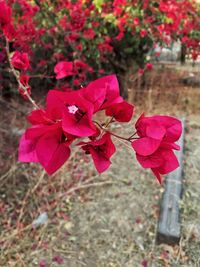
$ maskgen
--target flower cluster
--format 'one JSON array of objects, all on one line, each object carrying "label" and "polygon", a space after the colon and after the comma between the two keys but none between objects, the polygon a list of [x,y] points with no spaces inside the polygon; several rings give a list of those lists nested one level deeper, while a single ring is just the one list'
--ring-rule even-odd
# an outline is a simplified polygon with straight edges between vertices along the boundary
[{"label": "flower cluster", "polygon": [[[72,143],[82,149],[86,154],[90,154],[92,158],[97,171],[101,173],[108,169],[111,163],[110,159],[116,151],[115,145],[112,140],[112,136],[122,139],[126,142],[130,143],[136,152],[137,159],[144,168],[151,168],[159,181],[161,181],[160,174],[165,174],[173,170],[178,167],[178,162],[171,149],[180,149],[174,142],[181,136],[181,125],[180,121],[172,117],[162,116],[145,117],[142,115],[136,123],[136,133],[127,138],[118,135],[109,130],[109,124],[116,122],[130,122],[134,113],[134,106],[125,101],[119,94],[119,87],[117,79],[115,75],[110,75],[98,79],[92,82],[87,86],[76,91],[68,92],[63,92],[52,90],[48,92],[45,109],[40,109],[32,111],[27,120],[32,124],[32,127],[26,130],[21,139],[19,149],[19,160],[25,162],[39,162],[50,175],[56,172],[69,158]],[[93,117],[98,111],[105,111],[105,115],[110,117],[108,121],[100,122]],[[86,137],[88,140],[81,140]],[[138,137],[135,136],[137,132]]]},{"label": "flower cluster", "polygon": [[[71,143],[80,138],[87,137],[93,141],[79,143],[87,153],[91,153],[96,166],[99,172],[101,172],[108,168],[110,164],[110,158],[115,151],[115,148],[108,132],[103,136],[93,118],[94,114],[101,110],[106,110],[113,107],[113,112],[116,111],[112,118],[120,119],[124,114],[131,119],[133,112],[133,106],[127,103],[120,97],[118,83],[115,75],[99,79],[91,83],[86,87],[76,91],[70,92],[62,92],[54,90],[50,90],[47,96],[47,104],[45,109],[37,110],[33,111],[28,117],[29,121],[33,126],[25,132],[20,142],[19,155],[19,160],[27,162],[40,162],[49,174],[54,173],[70,156],[70,148]],[[115,105],[118,103],[126,104],[129,108],[122,111]],[[103,157],[104,164],[101,163]]]},{"label": "flower cluster", "polygon": [[166,174],[174,170],[178,165],[178,161],[172,149],[179,150],[180,148],[175,142],[179,139],[182,131],[182,127],[181,122],[177,119],[172,117],[166,116],[160,116],[146,117],[142,114],[136,123],[137,134],[140,138],[132,142],[132,146],[136,153],[136,157],[140,164],[145,168],[151,168],[153,172],[157,178],[159,182],[161,182],[161,178],[160,174]]}]

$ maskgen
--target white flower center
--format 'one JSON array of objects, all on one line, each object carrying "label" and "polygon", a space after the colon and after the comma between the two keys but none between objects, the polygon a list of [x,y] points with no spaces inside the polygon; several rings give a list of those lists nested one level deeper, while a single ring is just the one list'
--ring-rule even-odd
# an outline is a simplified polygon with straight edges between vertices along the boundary
[{"label": "white flower center", "polygon": [[68,107],[68,109],[69,113],[74,114],[78,111],[78,108],[74,105],[72,105]]}]

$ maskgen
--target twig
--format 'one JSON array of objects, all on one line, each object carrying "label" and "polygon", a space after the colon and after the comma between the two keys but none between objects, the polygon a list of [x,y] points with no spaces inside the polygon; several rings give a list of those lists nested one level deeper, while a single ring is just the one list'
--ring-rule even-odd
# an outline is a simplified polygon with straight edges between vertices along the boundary
[{"label": "twig", "polygon": [[59,198],[61,198],[65,196],[75,192],[76,191],[89,188],[94,187],[102,186],[105,185],[109,185],[114,184],[117,182],[109,181],[103,181],[105,182],[89,183],[83,184],[76,187],[74,187],[70,189],[66,192],[60,195]]},{"label": "twig", "polygon": [[23,90],[25,95],[32,104],[36,109],[40,109],[40,108],[35,102],[29,94],[27,90],[28,88],[21,83],[20,80],[18,72],[15,70],[12,64],[10,57],[9,44],[9,42],[6,38],[6,51],[10,67],[11,71],[15,77],[18,83],[19,87]]},{"label": "twig", "polygon": [[45,172],[44,169],[37,183],[32,190],[31,187],[27,192],[23,200],[21,209],[20,210],[16,225],[18,226],[19,225],[21,220],[23,216],[24,211],[26,203],[27,200],[30,194],[33,195],[35,191],[43,179],[45,175]]},{"label": "twig", "polygon": [[132,142],[130,141],[134,139],[138,139],[139,138],[134,138],[132,137],[136,134],[135,133],[129,137],[128,138],[126,137],[120,136],[110,131],[106,128],[102,126],[99,122],[95,121],[92,121],[99,126],[103,131],[108,132],[113,136],[119,139],[126,140],[124,141]]}]

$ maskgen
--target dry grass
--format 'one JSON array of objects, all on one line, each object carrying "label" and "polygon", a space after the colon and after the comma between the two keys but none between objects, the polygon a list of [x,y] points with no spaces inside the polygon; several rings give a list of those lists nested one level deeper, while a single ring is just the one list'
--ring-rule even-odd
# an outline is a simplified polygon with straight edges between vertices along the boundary
[{"label": "dry grass", "polygon": [[[66,165],[54,176],[48,177],[37,164],[24,164],[16,162],[16,155],[18,135],[25,126],[24,119],[18,120],[24,116],[19,109],[25,114],[28,110],[28,106],[24,106],[16,101],[11,102],[8,109],[7,102],[3,104],[1,135],[2,139],[1,150],[2,173],[0,179],[0,267],[30,267],[39,266],[40,260],[45,260],[47,266],[79,267],[83,266],[92,267],[131,267],[144,266],[159,267],[180,266],[189,267],[200,266],[200,231],[199,224],[200,210],[199,206],[200,196],[199,190],[200,158],[200,140],[199,136],[200,124],[199,112],[200,108],[200,88],[184,88],[178,82],[180,73],[166,71],[157,75],[152,73],[147,90],[143,92],[135,90],[130,95],[130,99],[136,99],[139,106],[137,113],[144,109],[148,113],[166,113],[174,115],[185,116],[187,120],[184,187],[185,191],[181,202],[182,214],[182,238],[179,246],[172,247],[167,245],[157,246],[155,242],[157,221],[159,212],[159,203],[164,188],[158,185],[150,172],[141,169],[136,162],[132,150],[124,147],[122,143],[118,143],[118,152],[113,159],[113,164],[109,171],[101,176],[97,175],[90,161],[77,150],[73,154],[70,162]],[[43,212],[47,212],[48,216],[47,223],[37,228],[32,228],[32,221]],[[124,129],[123,126],[115,130],[128,135],[133,130],[130,123],[128,128]],[[62,258],[64,263],[60,263],[54,259],[58,256]]]}]

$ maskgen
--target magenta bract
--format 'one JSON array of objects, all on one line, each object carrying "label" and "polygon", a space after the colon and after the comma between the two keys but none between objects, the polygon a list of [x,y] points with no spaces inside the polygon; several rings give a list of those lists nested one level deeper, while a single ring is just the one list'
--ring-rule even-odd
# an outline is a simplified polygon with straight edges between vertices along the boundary
[{"label": "magenta bract", "polygon": [[111,163],[110,158],[114,153],[115,153],[116,149],[112,141],[109,133],[105,133],[100,139],[94,141],[88,142],[82,142],[78,144],[81,145],[82,145],[82,149],[87,153],[85,154],[91,154],[93,160],[96,168],[99,173],[101,173],[108,169]]},{"label": "magenta bract", "polygon": [[132,142],[132,146],[136,153],[137,159],[141,165],[145,168],[151,168],[157,178],[159,182],[161,182],[161,178],[160,174],[166,174],[172,171],[177,168],[179,164],[175,155],[173,149],[179,150],[181,148],[173,142],[177,141],[180,137],[182,132],[182,128],[181,121],[175,118],[167,116],[158,116],[146,117],[142,114],[136,123],[136,127],[137,133],[140,138]]},{"label": "magenta bract", "polygon": [[54,68],[54,71],[56,75],[56,79],[61,79],[75,74],[73,64],[73,62],[61,61],[59,62],[58,62]]},{"label": "magenta bract", "polygon": [[29,57],[27,53],[22,53],[18,51],[14,52],[14,53],[11,59],[11,60],[13,67],[19,69],[23,70],[27,70],[29,67],[30,66]]},{"label": "magenta bract", "polygon": [[131,119],[133,115],[134,111],[134,106],[130,104],[125,101],[122,101],[124,102],[114,104],[106,109],[106,115],[115,118],[116,121],[123,122],[129,122]]}]

